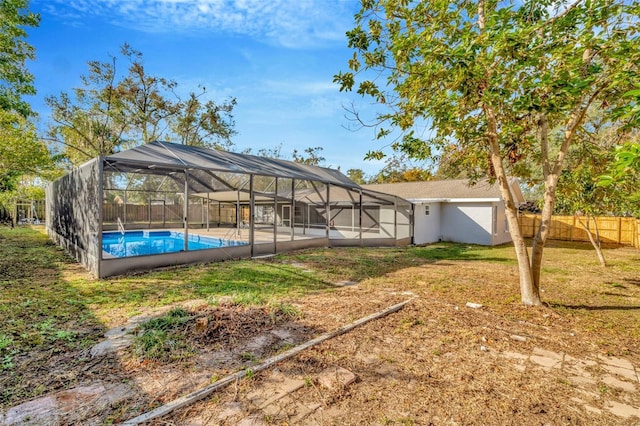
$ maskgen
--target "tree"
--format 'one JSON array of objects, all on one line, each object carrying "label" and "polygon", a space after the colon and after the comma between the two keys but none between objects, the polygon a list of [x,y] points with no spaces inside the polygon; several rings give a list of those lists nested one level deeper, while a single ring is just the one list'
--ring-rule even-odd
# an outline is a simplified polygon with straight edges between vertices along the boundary
[{"label": "tree", "polygon": [[206,98],[206,88],[200,87],[198,93],[191,92],[185,100],[176,95],[177,82],[148,74],[144,66],[142,54],[126,44],[121,47],[121,57],[128,62],[127,74],[119,77],[118,57],[112,57],[109,62],[95,61],[88,62],[89,72],[81,77],[81,86],[73,90],[73,97],[66,93],[47,97],[46,101],[51,110],[52,123],[49,132],[50,139],[54,145],[61,145],[63,154],[73,164],[78,164],[100,155],[109,155],[127,148],[161,139],[189,145],[226,149],[232,146],[231,138],[235,133],[232,112],[236,102],[234,98],[220,104]]},{"label": "tree", "polygon": [[25,95],[35,95],[34,76],[26,69],[26,61],[35,59],[35,50],[26,40],[27,35],[25,27],[38,27],[40,20],[40,16],[27,10],[29,0],[1,0],[0,6],[0,110],[9,111],[14,111],[26,118],[33,114],[30,105],[21,98]]},{"label": "tree", "polygon": [[[506,214],[519,265],[521,301],[527,305],[540,305],[540,277],[543,251],[549,232],[558,181],[568,150],[574,143],[591,105],[601,105],[606,116],[615,121],[615,109],[621,105],[621,94],[630,89],[639,76],[640,52],[638,37],[639,7],[637,2],[619,3],[607,0],[587,0],[538,2],[527,0],[517,4],[467,0],[405,2],[393,0],[362,0],[362,9],[355,15],[356,27],[347,33],[349,47],[355,50],[347,72],[340,72],[334,78],[342,90],[355,90],[391,108],[376,117],[377,137],[384,138],[397,128],[403,136],[393,144],[396,148],[414,158],[431,158],[436,153],[448,156],[473,181],[485,176],[496,181],[506,205]],[[541,224],[533,241],[530,254],[518,226],[516,205],[508,184],[509,174],[529,181],[533,170],[540,170],[544,189]],[[434,132],[423,139],[414,128],[425,121]],[[550,138],[551,129],[562,129],[558,141]]]},{"label": "tree", "polygon": [[7,111],[0,109],[0,192],[11,192],[16,190],[20,179],[23,175],[40,173],[51,165],[51,158],[45,144],[37,138],[33,124],[17,112]]},{"label": "tree", "polygon": [[[257,151],[257,155],[259,156],[277,159],[283,159],[282,150],[283,145],[284,144],[280,143],[272,148],[262,148]],[[251,152],[251,148],[248,148],[246,153],[248,154]]]},{"label": "tree", "polygon": [[39,26],[40,16],[28,11],[28,0],[2,0],[0,4],[0,202],[5,202],[14,195],[24,175],[38,173],[50,165],[50,157],[45,145],[36,136],[34,126],[29,120],[34,114],[29,104],[23,100],[23,96],[35,94],[34,79],[26,67],[26,61],[34,59],[36,50],[26,41],[27,35],[26,28]]},{"label": "tree", "polygon": [[357,184],[361,185],[366,183],[367,182],[365,174],[363,170],[359,169],[349,169],[346,174],[349,179],[350,179]]},{"label": "tree", "polygon": [[409,182],[424,181],[429,180],[433,177],[430,171],[416,166],[412,164],[403,156],[393,156],[387,160],[385,166],[374,176],[370,179],[370,183],[377,184],[388,183]]},{"label": "tree", "polygon": [[294,149],[292,155],[293,161],[298,163],[317,166],[321,165],[325,162],[325,158],[321,155],[322,147],[309,147],[304,149],[303,153],[299,153],[298,150]]},{"label": "tree", "polygon": [[82,86],[73,90],[74,98],[66,93],[62,93],[58,96],[49,96],[44,100],[51,109],[51,118],[53,122],[50,126],[48,134],[52,143],[61,145],[61,154],[72,164],[80,164],[94,157],[113,154],[125,143],[125,135],[128,125],[124,110],[115,90],[116,68],[116,61],[114,57],[111,63],[95,61],[89,62],[89,74],[81,76]]},{"label": "tree", "polygon": [[626,127],[632,130],[633,134],[629,139],[615,148],[614,155],[614,161],[610,164],[606,174],[599,177],[598,182],[598,186],[609,188],[617,189],[620,193],[625,194],[626,208],[629,213],[636,217],[640,217],[640,131],[633,127],[640,121],[640,87],[623,94],[624,99],[629,99],[629,103],[620,110],[620,117],[626,121]]},{"label": "tree", "polygon": [[600,236],[596,216],[604,215],[614,203],[610,193],[597,186],[593,172],[595,168],[588,164],[581,164],[570,170],[566,168],[559,178],[555,213],[574,215],[579,224],[586,232],[590,242],[594,248],[601,266],[605,268],[606,262],[602,250]]},{"label": "tree", "polygon": [[602,115],[599,109],[595,109],[588,114],[588,118],[576,138],[578,142],[568,152],[564,168],[559,178],[556,196],[555,213],[562,214],[575,215],[578,224],[585,230],[590,241],[595,250],[601,266],[605,267],[606,263],[602,249],[596,216],[615,215],[626,215],[628,211],[627,202],[627,194],[615,187],[606,188],[598,185],[598,176],[606,172],[614,158],[614,149],[618,144],[631,139],[637,138],[637,132],[620,126],[611,126]]},{"label": "tree", "polygon": [[236,133],[233,129],[235,125],[232,114],[233,109],[237,103],[234,98],[222,104],[216,104],[212,99],[202,103],[200,98],[207,93],[203,86],[199,94],[190,93],[189,98],[183,103],[183,107],[178,110],[173,127],[173,131],[178,137],[181,144],[193,146],[210,146],[222,149],[230,149],[233,144],[230,137]]},{"label": "tree", "polygon": [[626,203],[625,207],[628,213],[636,217],[640,218],[640,143],[636,137],[635,141],[630,141],[617,147],[614,152],[614,161],[609,164],[608,173],[599,177],[598,186],[611,190],[612,189],[616,190],[624,194]]}]

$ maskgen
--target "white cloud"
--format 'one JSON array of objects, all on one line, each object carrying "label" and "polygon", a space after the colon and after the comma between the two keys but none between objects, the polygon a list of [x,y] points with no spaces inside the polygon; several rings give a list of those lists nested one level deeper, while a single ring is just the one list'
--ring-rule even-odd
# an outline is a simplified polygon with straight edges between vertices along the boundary
[{"label": "white cloud", "polygon": [[336,93],[338,86],[330,81],[304,81],[282,80],[268,80],[262,82],[263,91],[276,95],[278,93],[286,94],[286,96],[303,96],[316,95],[326,93]]},{"label": "white cloud", "polygon": [[48,0],[44,8],[47,12],[72,22],[87,17],[99,17],[115,25],[152,33],[183,33],[214,32],[247,36],[267,42],[291,48],[306,47],[338,42],[343,43],[345,31],[352,25],[353,13],[356,6],[354,0],[155,0]]}]

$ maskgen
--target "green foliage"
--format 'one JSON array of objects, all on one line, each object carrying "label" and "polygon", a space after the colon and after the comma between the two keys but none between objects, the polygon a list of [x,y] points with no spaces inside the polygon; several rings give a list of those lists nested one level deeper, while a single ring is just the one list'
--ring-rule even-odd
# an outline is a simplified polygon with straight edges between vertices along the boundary
[{"label": "green foliage", "polygon": [[636,217],[640,217],[640,142],[628,142],[616,148],[614,154],[614,161],[609,165],[608,174],[599,176],[597,186],[609,191],[616,191],[624,195],[629,212]]},{"label": "green foliage", "polygon": [[194,318],[184,308],[174,308],[165,315],[149,320],[141,325],[142,331],[134,340],[133,348],[133,352],[136,357],[141,360],[174,361],[178,361],[187,359],[195,353],[195,349],[187,343],[184,332],[186,324]]},{"label": "green foliage", "polygon": [[640,4],[636,1],[622,3],[605,0],[569,3],[559,0],[540,2],[527,0],[518,4],[495,2],[458,0],[447,2],[436,0],[409,2],[393,0],[363,0],[361,10],[355,15],[355,28],[347,33],[348,44],[356,53],[349,63],[350,71],[336,74],[334,80],[342,90],[353,90],[387,108],[378,114],[372,124],[380,138],[387,138],[393,129],[403,134],[391,146],[413,158],[438,160],[441,167],[474,181],[484,178],[497,181],[506,205],[506,215],[519,259],[522,299],[525,304],[539,304],[540,266],[548,228],[543,225],[535,236],[530,256],[518,228],[515,201],[508,187],[508,176],[519,177],[527,186],[543,183],[544,195],[541,224],[547,223],[552,213],[556,195],[555,191],[569,147],[581,141],[576,136],[581,130],[591,106],[600,105],[604,117],[616,124],[626,112],[630,102],[622,95],[635,88],[640,76]]},{"label": "green foliage", "polygon": [[321,154],[323,147],[310,147],[305,149],[304,149],[303,153],[299,153],[295,148],[292,154],[293,161],[298,163],[310,165],[319,166],[325,162],[325,158]]},{"label": "green foliage", "polygon": [[14,367],[13,360],[13,356],[16,352],[11,350],[11,346],[13,343],[13,339],[11,336],[4,334],[0,334],[0,371],[5,370],[9,370]]},{"label": "green foliage", "polygon": [[[499,154],[510,174],[527,178],[535,168],[542,167],[541,149],[534,144],[540,129],[540,115],[544,114],[549,128],[573,126],[571,114],[598,100],[604,101],[609,115],[620,105],[620,96],[638,76],[639,48],[636,34],[638,6],[602,1],[579,3],[567,7],[565,2],[526,2],[517,8],[507,4],[459,1],[443,3],[439,1],[407,2],[376,0],[362,2],[362,9],[356,16],[356,27],[347,33],[349,45],[355,52],[349,63],[350,71],[337,73],[334,78],[342,90],[354,90],[390,107],[390,112],[379,113],[376,122],[379,134],[383,138],[389,134],[385,129],[394,127],[406,132],[402,140],[394,144],[394,148],[414,158],[432,158],[437,155],[453,169],[462,170],[472,179],[494,175],[493,167],[489,165],[488,122],[495,116]],[[421,120],[427,120],[433,131],[425,140],[414,135],[414,128]],[[483,6],[484,18],[479,20],[479,5]],[[386,80],[378,77],[379,73],[386,74]]]},{"label": "green foliage", "polygon": [[41,168],[49,164],[50,162],[49,154],[45,146],[41,141],[37,139],[33,125],[19,115],[15,113],[0,110],[0,173],[7,174],[10,172],[15,172],[21,174],[34,174]]},{"label": "green foliage", "polygon": [[174,308],[165,315],[148,321],[141,325],[144,330],[161,330],[165,331],[184,324],[192,319],[189,313],[184,308]]},{"label": "green foliage", "polygon": [[0,56],[1,60],[0,71],[0,111],[12,111],[24,117],[34,115],[28,103],[22,100],[22,96],[35,94],[34,80],[33,75],[29,73],[25,65],[26,61],[35,59],[35,49],[26,41],[27,35],[26,28],[39,26],[40,16],[28,10],[28,0],[1,0],[0,5]]},{"label": "green foliage", "polygon": [[564,168],[558,181],[557,197],[554,213],[572,215],[576,213],[589,216],[606,215],[614,215],[623,216],[629,214],[628,193],[615,186],[604,187],[598,184],[598,177],[606,173],[615,157],[617,143],[637,137],[637,132],[626,130],[623,124],[611,126],[598,109],[590,112],[581,131],[576,136],[577,143],[568,152]]},{"label": "green foliage", "polygon": [[271,319],[273,323],[276,323],[279,318],[282,318],[287,321],[290,321],[298,319],[302,317],[302,314],[298,308],[291,304],[278,301],[279,302],[271,302],[268,306],[268,311]]},{"label": "green foliage", "polygon": [[640,83],[635,85],[636,88],[627,92],[623,94],[623,98],[629,101],[628,105],[624,106],[617,111],[620,118],[627,121],[626,126],[630,128],[638,127],[637,126],[640,121]]},{"label": "green foliage", "polygon": [[51,170],[53,166],[51,158],[45,144],[37,138],[33,124],[16,112],[0,109],[0,194],[0,202],[17,190],[21,179],[25,175],[34,175],[43,173]]},{"label": "green foliage", "polygon": [[10,346],[13,342],[13,339],[9,336],[4,334],[0,334],[0,351],[3,350],[4,350]]},{"label": "green foliage", "polygon": [[360,169],[349,169],[346,174],[351,180],[357,184],[365,184],[367,180],[364,171]]},{"label": "green foliage", "polygon": [[414,165],[404,156],[395,156],[388,158],[385,165],[378,173],[370,179],[368,183],[377,184],[386,183],[409,182],[423,181],[430,180],[433,176],[430,170]]},{"label": "green foliage", "polygon": [[221,148],[230,148],[231,144],[231,137],[236,133],[233,129],[235,124],[232,114],[233,110],[237,103],[234,97],[224,103],[218,104],[211,100],[205,101],[201,99],[206,93],[206,89],[202,88],[201,92],[197,94],[192,92],[178,109],[172,129],[181,144],[193,146],[205,146]]},{"label": "green foliage", "polygon": [[262,148],[258,150],[257,155],[270,158],[279,159],[283,158],[282,153],[282,143],[281,143],[270,149],[266,148]]},{"label": "green foliage", "polygon": [[[207,91],[202,86],[182,100],[176,93],[178,82],[149,74],[145,68],[142,54],[126,44],[121,47],[121,57],[113,57],[108,62],[88,61],[88,74],[81,76],[81,86],[74,89],[72,95],[66,93],[47,97],[46,101],[52,112],[49,133],[52,143],[68,162],[76,165],[100,155],[108,155],[141,144],[159,140],[173,141],[188,145],[225,149],[232,146],[231,138],[235,133],[232,113],[237,101],[232,98],[220,104],[206,99]],[[118,58],[128,62],[127,73],[121,76],[118,66]]]},{"label": "green foliage", "polygon": [[182,361],[187,359],[194,355],[195,351],[186,341],[182,334],[177,332],[170,333],[163,330],[150,329],[144,331],[141,335],[136,337],[133,346],[133,353],[140,361],[147,360],[153,360],[163,362],[178,361]]}]

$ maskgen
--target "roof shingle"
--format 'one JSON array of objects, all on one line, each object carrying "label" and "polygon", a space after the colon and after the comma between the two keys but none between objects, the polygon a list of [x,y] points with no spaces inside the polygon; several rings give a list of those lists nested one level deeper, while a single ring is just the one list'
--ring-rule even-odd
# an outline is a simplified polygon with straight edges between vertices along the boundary
[{"label": "roof shingle", "polygon": [[466,179],[458,179],[456,180],[440,180],[416,182],[406,182],[383,184],[362,185],[362,187],[368,189],[399,196],[406,199],[479,199],[502,199],[498,185],[492,185],[487,181],[480,181],[471,187]]}]

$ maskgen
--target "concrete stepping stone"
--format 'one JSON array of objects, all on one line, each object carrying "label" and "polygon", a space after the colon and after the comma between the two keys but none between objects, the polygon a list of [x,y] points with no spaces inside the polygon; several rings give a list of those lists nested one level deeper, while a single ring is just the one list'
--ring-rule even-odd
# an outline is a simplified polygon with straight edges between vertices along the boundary
[{"label": "concrete stepping stone", "polygon": [[618,367],[623,369],[632,370],[633,372],[634,368],[633,365],[628,360],[621,358],[605,356],[599,355],[598,358],[604,363],[610,366]]},{"label": "concrete stepping stone", "polygon": [[533,353],[530,357],[529,360],[539,366],[543,369],[547,371],[551,371],[551,369],[560,369],[562,365],[563,354],[545,350],[540,348],[534,348]]},{"label": "concrete stepping stone", "polygon": [[122,383],[103,383],[99,382],[62,391],[18,405],[9,409],[3,418],[0,413],[0,424],[7,426],[18,425],[31,425],[68,424],[77,423],[110,406],[133,396],[134,392],[130,386]]},{"label": "concrete stepping stone", "polygon": [[219,421],[223,421],[239,415],[242,413],[242,403],[235,401],[224,404],[223,408],[220,414],[218,416]]},{"label": "concrete stepping stone", "polygon": [[286,329],[287,328],[277,328],[270,331],[270,333],[274,335],[281,340],[287,343],[294,343],[293,335],[291,331]]},{"label": "concrete stepping stone", "polygon": [[525,354],[514,352],[506,351],[498,354],[499,357],[505,358],[510,361],[511,361],[512,365],[517,371],[522,372],[526,372],[526,361],[528,360],[529,356]]},{"label": "concrete stepping stone", "polygon": [[90,349],[90,353],[92,357],[97,357],[104,356],[110,353],[125,349],[130,346],[133,342],[133,335],[125,335],[115,338],[110,338],[99,343],[95,345]]},{"label": "concrete stepping stone", "polygon": [[305,383],[304,380],[286,377],[286,376],[278,374],[279,375],[273,375],[265,379],[264,384],[254,391],[248,394],[247,398],[249,401],[260,409],[263,409],[271,404],[303,387]]},{"label": "concrete stepping stone", "polygon": [[583,407],[587,412],[593,413],[599,415],[603,414],[602,413],[602,410],[596,407],[591,406],[587,404],[584,404]]},{"label": "concrete stepping stone", "polygon": [[261,416],[255,415],[250,417],[248,417],[240,420],[235,424],[238,426],[265,426],[267,425],[264,421]]},{"label": "concrete stepping stone", "polygon": [[638,378],[634,370],[608,364],[602,364],[601,367],[608,372],[622,377],[625,379],[635,382],[638,382]]},{"label": "concrete stepping stone", "polygon": [[634,417],[640,418],[640,408],[634,407],[630,405],[621,403],[614,401],[605,401],[604,409],[608,411],[617,416],[622,417],[628,419]]},{"label": "concrete stepping stone", "polygon": [[317,380],[319,384],[330,390],[337,390],[345,388],[356,381],[356,375],[347,369],[337,366],[330,366],[319,373]]},{"label": "concrete stepping stone", "polygon": [[317,410],[322,407],[322,403],[313,403],[308,405],[304,404],[298,404],[298,411],[296,415],[291,420],[291,424],[301,424],[302,421],[305,420],[305,424],[310,424],[304,419],[306,419]]},{"label": "concrete stepping stone", "polygon": [[572,383],[578,386],[592,386],[596,385],[596,380],[592,378],[581,376],[569,376],[567,379]]},{"label": "concrete stepping stone", "polygon": [[240,353],[245,353],[247,352],[253,355],[258,357],[263,355],[263,353],[267,347],[279,340],[278,337],[270,333],[266,333],[257,335],[251,338],[242,345],[236,351]]},{"label": "concrete stepping stone", "polygon": [[352,286],[359,284],[359,281],[347,280],[343,280],[345,281],[339,281],[334,283],[335,286],[343,287],[347,287]]},{"label": "concrete stepping stone", "polygon": [[589,378],[593,377],[591,373],[586,369],[592,368],[598,365],[596,361],[585,359],[581,359],[575,358],[569,355],[565,355],[564,359],[563,368],[568,372],[580,377]]},{"label": "concrete stepping stone", "polygon": [[623,390],[627,392],[635,392],[636,388],[635,384],[626,381],[622,381],[610,375],[606,375],[602,378],[602,382],[609,386],[617,388]]}]

